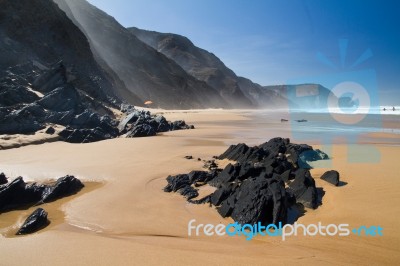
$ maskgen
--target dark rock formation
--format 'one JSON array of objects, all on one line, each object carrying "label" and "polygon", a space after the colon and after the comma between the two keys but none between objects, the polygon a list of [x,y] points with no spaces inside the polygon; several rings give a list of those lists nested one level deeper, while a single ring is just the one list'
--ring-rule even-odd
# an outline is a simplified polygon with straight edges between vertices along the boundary
[{"label": "dark rock formation", "polygon": [[31,103],[39,99],[39,97],[34,93],[28,90],[28,88],[21,85],[17,85],[13,86],[12,81],[5,78],[0,81],[2,88],[0,92],[0,106],[12,106],[19,103]]},{"label": "dark rock formation", "polygon": [[165,192],[175,192],[182,188],[186,187],[191,185],[191,182],[189,182],[189,178],[187,174],[182,174],[180,175],[172,176],[168,176],[167,179],[168,184],[164,189]]},{"label": "dark rock formation", "polygon": [[[259,222],[263,224],[287,222],[288,212],[292,206],[299,203],[308,208],[316,208],[319,204],[318,193],[315,182],[307,168],[301,168],[310,160],[327,159],[326,154],[307,145],[290,143],[290,139],[276,138],[258,146],[250,147],[245,144],[231,145],[224,153],[216,158],[221,159],[228,159],[238,161],[233,164],[228,164],[223,170],[218,168],[215,160],[209,160],[215,165],[208,167],[210,171],[196,171],[189,174],[183,174],[175,176],[170,176],[166,179],[168,183],[164,190],[166,192],[177,192],[184,196],[192,203],[199,204],[208,202],[216,207],[222,217],[231,217],[236,221],[242,224],[248,223],[253,224]],[[206,184],[216,187],[216,191],[201,199],[195,199],[198,195],[196,187]]]},{"label": "dark rock formation", "polygon": [[171,129],[170,122],[165,119],[166,118],[160,115],[158,115],[153,118],[153,119],[156,124],[157,128],[156,131],[159,132],[163,132],[170,131]]},{"label": "dark rock formation", "polygon": [[189,178],[190,177],[186,174],[182,175],[172,176],[167,177],[168,183],[169,183],[164,189],[165,192],[178,192],[188,200],[189,200],[198,196],[199,195],[197,191],[197,190],[192,187]]},{"label": "dark rock formation", "polygon": [[170,130],[175,130],[190,129],[194,129],[194,127],[195,126],[191,125],[190,126],[185,123],[186,122],[182,120],[178,120],[176,121],[175,121],[171,123],[170,124]]},{"label": "dark rock formation", "polygon": [[76,129],[69,127],[68,127],[59,133],[59,134],[63,139],[64,141],[72,143],[86,143],[98,141],[112,138],[117,136],[114,134],[110,134],[109,132],[105,132],[102,128],[97,127],[92,129]]},{"label": "dark rock formation", "polygon": [[[18,0],[11,1],[0,1],[0,72],[20,64],[25,64],[24,72],[14,74],[19,74],[37,69],[46,70],[50,65],[62,60],[64,64],[51,70],[48,75],[38,79],[26,78],[31,87],[44,93],[49,92],[59,86],[69,82],[86,94],[98,101],[113,105],[118,101],[114,86],[125,87],[119,80],[102,69],[95,60],[87,39],[81,31],[53,1],[45,0],[30,1]],[[20,94],[8,95],[5,101],[9,103],[15,100],[27,102],[32,102],[39,97],[31,92],[26,92],[23,85],[21,89],[16,89]]]},{"label": "dark rock formation", "polygon": [[[36,97],[28,100],[24,97],[17,97],[16,93],[8,96],[14,100],[13,105],[8,105],[7,108],[0,106],[0,134],[20,134],[33,133],[38,130],[44,128],[47,124],[52,123],[65,126],[86,127],[93,128],[97,126],[105,128],[104,124],[97,113],[98,109],[94,108],[85,95],[80,93],[71,83],[64,83],[67,79],[64,72],[59,73],[64,63],[60,62],[47,70],[43,70],[33,67],[32,71],[24,72],[27,65],[22,65],[10,68],[6,72],[6,78],[0,81],[1,84],[5,84],[6,88],[10,88],[9,93],[13,87],[17,87],[28,93],[33,93]],[[82,113],[97,118],[97,120],[84,121],[80,118]],[[35,84],[33,80],[38,81],[35,94],[28,80],[30,80]],[[82,123],[76,124],[77,120]],[[113,126],[108,125],[108,129]],[[9,79],[13,80],[10,83]],[[44,96],[37,96],[41,94]]]},{"label": "dark rock formation", "polygon": [[318,203],[318,195],[317,190],[315,186],[315,180],[311,176],[310,172],[306,169],[298,169],[295,173],[295,177],[293,181],[289,185],[289,189],[294,195],[296,197],[296,201],[303,204],[305,207],[312,208],[316,208]]},{"label": "dark rock formation", "polygon": [[72,176],[67,175],[67,176],[59,178],[54,184],[46,185],[33,183],[29,184],[25,183],[22,177],[18,177],[6,185],[0,187],[0,212],[10,210],[21,207],[27,207],[51,201],[68,196],[77,192],[84,186],[79,180]]},{"label": "dark rock formation", "polygon": [[40,195],[35,193],[30,189],[26,191],[26,184],[23,180],[22,177],[18,177],[11,182],[4,186],[0,188],[0,210],[11,209],[23,205],[30,203],[30,202],[35,203],[40,199]]},{"label": "dark rock formation", "polygon": [[215,160],[206,160],[204,163],[203,168],[205,168],[209,170],[213,170],[212,171],[217,169],[218,167],[218,166],[215,162]]},{"label": "dark rock formation", "polygon": [[58,179],[54,185],[46,187],[43,192],[42,194],[41,201],[43,203],[50,202],[58,199],[64,197],[74,194],[83,188],[84,186],[81,181],[73,176],[68,175]]},{"label": "dark rock formation", "polygon": [[0,185],[2,185],[8,183],[7,177],[6,177],[4,173],[0,173]]},{"label": "dark rock formation", "polygon": [[[108,65],[101,52],[92,47],[96,54],[92,55],[91,44],[80,29],[74,23],[76,19],[65,16],[72,14],[68,8],[65,13],[51,0],[40,0],[27,3],[21,0],[0,2],[0,134],[31,134],[52,124],[62,125],[67,128],[60,133],[61,140],[76,143],[84,143],[114,138],[120,135],[114,115],[110,107],[116,108],[120,106],[122,96],[132,103],[144,103],[134,93],[126,89],[125,85]],[[127,33],[127,42],[135,46],[131,49],[136,48],[146,53],[147,57],[139,52],[128,51],[126,58],[131,62],[138,63],[140,67],[133,67],[143,76],[135,78],[135,85],[147,92],[155,85],[162,89],[157,96],[161,99],[165,96],[176,101],[176,106],[185,107],[201,106],[200,100],[205,103],[219,102],[217,93],[210,88],[205,99],[201,87],[208,87],[186,73],[174,63],[145,45],[116,23],[117,32],[121,29]],[[149,112],[141,126],[132,127],[129,136],[151,136],[158,132],[187,128],[184,122],[170,124],[163,116],[151,116]],[[150,86],[139,85],[137,80],[144,80],[145,72],[158,70],[149,76],[164,76]],[[87,3],[81,4],[90,9],[111,21],[106,15]],[[171,90],[181,89],[175,94],[165,88],[167,81],[171,81]],[[136,110],[129,105],[124,104],[124,110],[129,111]],[[62,1],[58,1],[63,8],[68,6]],[[150,62],[143,63],[148,59],[159,67],[154,67]],[[159,74],[162,70],[166,70],[165,75]],[[136,52],[140,56],[132,56]],[[46,133],[54,134],[51,130]],[[106,54],[111,54],[111,49]],[[131,73],[126,74],[131,78]]]},{"label": "dark rock formation", "polygon": [[244,180],[235,194],[228,197],[224,204],[227,204],[232,210],[231,216],[233,219],[241,224],[247,223],[252,224],[259,222],[266,224],[282,222],[286,223],[287,209],[287,204],[286,193],[283,181],[275,178],[266,179],[262,177],[252,178]]},{"label": "dark rock formation", "polygon": [[210,180],[212,180],[215,174],[215,172],[211,172],[211,173],[204,171],[191,171],[188,175],[189,180],[191,184],[193,184],[196,186],[204,185],[205,184]]},{"label": "dark rock formation", "polygon": [[150,125],[146,124],[139,124],[135,126],[130,130],[128,131],[127,136],[128,137],[141,137],[152,136],[156,135],[156,131]]},{"label": "dark rock formation", "polygon": [[50,127],[47,128],[45,132],[46,134],[53,135],[55,133],[55,129],[54,128],[50,126]]},{"label": "dark rock formation", "polygon": [[164,189],[165,192],[177,192],[184,196],[189,201],[199,195],[196,189],[191,186],[193,184],[197,186],[203,185],[213,178],[213,174],[203,171],[193,171],[188,174],[184,174],[173,176],[168,176],[167,179],[168,185]]},{"label": "dark rock formation", "polygon": [[67,73],[65,65],[60,60],[59,62],[53,65],[52,68],[35,78],[32,83],[33,87],[40,91],[44,93],[50,92],[55,88],[57,88],[66,84],[67,82]]},{"label": "dark rock formation", "polygon": [[[81,190],[84,186],[81,181],[72,176],[68,175],[60,178],[53,184],[49,184],[25,183],[22,177],[18,177],[11,182],[7,184],[7,178],[2,172],[0,175],[0,184],[5,181],[6,185],[0,185],[0,213],[6,211],[22,208],[28,208],[32,206],[50,202],[76,193]],[[26,219],[24,223],[18,231],[17,235],[29,234],[37,231],[45,227],[50,223],[47,218],[47,212],[40,208],[38,208]]]},{"label": "dark rock formation", "polygon": [[33,213],[29,215],[21,227],[17,232],[16,234],[19,235],[23,235],[33,233],[45,227],[50,223],[48,219],[47,218],[48,213],[43,209],[41,208],[37,208]]},{"label": "dark rock formation", "polygon": [[136,122],[140,116],[140,112],[136,110],[132,109],[134,110],[131,109],[129,114],[126,115],[124,119],[121,120],[118,126],[118,129],[120,133],[126,132],[126,128],[128,124],[128,123],[132,123],[131,124]]},{"label": "dark rock formation", "polygon": [[[128,137],[154,136],[157,132],[193,128],[182,121],[169,122],[162,115],[153,115],[148,111],[140,111],[131,106],[123,105],[129,112],[121,122],[114,119],[111,111],[98,106],[85,94],[78,91],[68,80],[63,62],[58,62],[46,71],[35,67],[33,71],[24,72],[34,66],[21,65],[8,69],[6,78],[0,79],[0,85],[4,85],[5,91],[12,101],[2,101],[6,106],[0,106],[0,134],[29,134],[44,128],[50,124],[57,124],[67,127],[58,134],[63,141],[74,143],[85,143],[114,138],[127,132]],[[28,80],[33,82],[33,87],[37,90],[35,94]],[[46,133],[55,132],[50,129]],[[18,88],[17,92],[12,88]],[[35,96],[30,97],[31,93]],[[40,93],[44,95],[39,97]],[[99,113],[107,113],[102,115]]]},{"label": "dark rock formation", "polygon": [[148,111],[141,110],[137,110],[134,108],[130,108],[128,114],[121,120],[117,126],[120,134],[127,133],[126,136],[129,137],[140,137],[153,136],[159,132],[163,132],[175,130],[190,129],[194,129],[194,125],[188,125],[182,120],[171,122],[167,121],[164,116],[158,115],[153,115]]},{"label": "dark rock formation", "polygon": [[66,86],[57,87],[53,90],[47,93],[44,97],[37,101],[37,104],[45,109],[60,112],[64,112],[78,109],[79,101],[79,95],[76,89],[71,85],[64,85]]},{"label": "dark rock formation", "polygon": [[321,179],[326,181],[336,186],[338,186],[340,181],[339,174],[338,172],[334,170],[332,170],[325,172],[321,177]]}]

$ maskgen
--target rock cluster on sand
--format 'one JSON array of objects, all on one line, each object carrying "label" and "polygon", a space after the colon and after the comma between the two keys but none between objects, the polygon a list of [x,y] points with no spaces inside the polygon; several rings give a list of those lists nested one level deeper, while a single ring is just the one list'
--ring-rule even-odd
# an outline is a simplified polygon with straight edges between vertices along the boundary
[{"label": "rock cluster on sand", "polygon": [[[74,194],[81,190],[84,186],[81,181],[73,176],[67,175],[68,176],[61,177],[53,184],[39,184],[35,183],[27,184],[21,176],[8,183],[6,179],[6,183],[0,186],[0,213],[21,208],[27,208],[36,205],[49,202]],[[36,231],[44,227],[49,223],[47,220],[47,214],[43,209],[39,208],[32,213],[27,219],[17,234],[24,234]],[[0,174],[0,176],[4,176],[4,174]]]},{"label": "rock cluster on sand", "polygon": [[127,137],[138,137],[153,136],[160,132],[164,132],[173,130],[190,129],[194,129],[194,126],[189,126],[182,120],[171,122],[166,120],[164,116],[158,115],[153,115],[148,111],[141,110],[137,110],[133,107],[129,109],[125,118],[121,120],[118,125],[118,129],[120,134],[126,134]]},{"label": "rock cluster on sand", "polygon": [[58,199],[75,193],[84,187],[81,181],[73,176],[67,175],[68,176],[61,177],[53,184],[39,184],[35,183],[27,184],[22,177],[18,177],[11,182],[1,186],[0,189],[0,211],[10,210],[22,207],[26,207],[53,201]]},{"label": "rock cluster on sand", "polygon": [[[186,197],[189,202],[198,204],[208,202],[216,207],[222,217],[231,217],[240,224],[254,224],[258,222],[265,224],[282,222],[286,224],[289,209],[297,203],[309,208],[316,208],[319,203],[318,191],[309,170],[308,161],[313,161],[329,158],[326,154],[319,150],[314,150],[310,145],[290,143],[289,139],[279,138],[274,138],[260,146],[250,147],[243,143],[231,146],[217,158],[237,161],[233,164],[229,164],[222,170],[215,167],[211,168],[207,171],[193,171],[188,174],[183,174],[167,177],[168,183],[164,189],[165,192],[177,192]],[[202,199],[194,200],[198,195],[196,187],[207,184],[216,187],[216,191]]]},{"label": "rock cluster on sand", "polygon": [[[48,68],[42,70],[31,63],[16,66],[8,69],[0,74],[0,134],[30,134],[45,128],[49,124],[56,124],[66,127],[58,134],[63,141],[74,143],[85,143],[114,138],[126,133],[126,137],[135,137],[152,136],[159,132],[174,130],[195,128],[180,120],[173,122],[167,121],[162,115],[153,115],[148,111],[140,111],[129,105],[123,105],[122,111],[125,111],[126,117],[121,121],[115,120],[115,115],[107,105],[89,96],[83,91],[74,86],[69,80],[73,79],[73,75],[69,73],[61,61]],[[49,127],[46,134],[54,134],[55,130]],[[114,107],[119,106],[116,102]]]}]

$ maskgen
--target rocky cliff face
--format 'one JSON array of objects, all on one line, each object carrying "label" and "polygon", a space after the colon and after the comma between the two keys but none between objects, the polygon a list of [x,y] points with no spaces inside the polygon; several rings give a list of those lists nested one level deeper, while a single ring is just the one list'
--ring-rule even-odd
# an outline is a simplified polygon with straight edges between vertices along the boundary
[{"label": "rocky cliff face", "polygon": [[[0,101],[1,112],[3,117],[30,104],[40,101],[32,90],[45,95],[60,87],[73,87],[78,96],[76,100],[81,106],[78,112],[88,109],[101,115],[111,115],[108,106],[119,107],[122,102],[141,105],[146,101],[153,101],[152,107],[175,108],[205,108],[209,107],[238,108],[271,108],[291,106],[320,107],[321,103],[325,103],[330,91],[318,85],[284,86],[270,86],[264,87],[249,80],[238,76],[213,54],[195,46],[190,40],[183,36],[146,31],[135,28],[125,29],[113,18],[85,1],[71,0],[48,0],[26,1],[20,0],[8,1],[0,0],[0,75],[2,86],[0,92],[3,97]],[[55,66],[58,62],[62,62],[62,72]]]},{"label": "rocky cliff face", "polygon": [[[192,128],[183,121],[168,122],[164,117],[153,115],[148,112],[141,112],[130,105],[122,104],[123,98],[119,92],[125,91],[131,102],[141,103],[141,99],[128,91],[115,73],[108,68],[102,68],[96,61],[86,37],[58,6],[50,0],[26,1],[21,0],[5,1],[0,1],[0,87],[0,134],[32,134],[47,127],[46,133],[51,135],[56,134],[62,140],[75,143],[90,142],[113,138],[123,135],[128,137],[151,136],[159,132]],[[115,118],[115,108],[120,108],[124,113],[133,113],[122,131],[118,130],[119,121]],[[63,130],[57,132],[53,127]]]},{"label": "rocky cliff face", "polygon": [[153,31],[142,30],[132,26],[129,31],[142,41],[155,49],[177,63],[190,74],[200,80],[204,81],[219,92],[222,97],[236,108],[284,108],[295,106],[308,108],[317,106],[304,98],[295,96],[295,90],[313,91],[319,95],[326,98],[330,91],[319,85],[311,84],[287,86],[268,86],[264,87],[246,78],[238,76],[221,61],[218,57],[211,53],[194,45],[188,38],[180,35],[169,33],[161,33]]},{"label": "rocky cliff face", "polygon": [[69,82],[91,97],[110,104],[114,104],[118,103],[118,98],[113,89],[114,86],[120,85],[120,81],[116,80],[102,69],[94,59],[88,42],[84,34],[79,30],[56,4],[49,0],[26,1],[20,0],[6,1],[2,0],[0,3],[0,70],[4,70],[13,66],[30,62],[41,69],[46,69],[51,65],[61,60],[64,62]]},{"label": "rocky cliff face", "polygon": [[187,38],[180,35],[169,33],[161,33],[153,31],[147,31],[133,27],[128,30],[142,41],[155,49],[180,65],[183,69],[196,78],[205,82],[219,92],[222,97],[236,108],[244,108],[255,107],[254,102],[242,90],[239,83],[239,79],[233,71],[225,66],[221,60],[213,54],[196,46]]},{"label": "rocky cliff face", "polygon": [[[71,19],[77,24],[87,37],[90,43],[92,50],[96,55],[96,61],[106,69],[110,69],[117,74],[125,84],[129,91],[139,96],[143,102],[150,100],[153,102],[155,107],[172,108],[194,108],[217,107],[229,107],[229,105],[215,90],[204,82],[198,80],[187,73],[176,63],[146,44],[141,41],[122,26],[112,17],[85,1],[71,0],[55,0]],[[127,101],[131,101],[129,95],[124,95]]]}]

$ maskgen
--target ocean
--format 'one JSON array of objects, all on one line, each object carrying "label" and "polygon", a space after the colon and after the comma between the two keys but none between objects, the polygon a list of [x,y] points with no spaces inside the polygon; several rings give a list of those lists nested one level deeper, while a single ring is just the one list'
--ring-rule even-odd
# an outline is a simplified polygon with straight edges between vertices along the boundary
[{"label": "ocean", "polygon": [[[383,143],[398,144],[398,138],[388,138],[386,133],[393,134],[400,134],[400,106],[395,106],[396,111],[383,111],[383,108],[389,109],[383,106],[372,108],[360,108],[355,112],[349,113],[353,110],[330,110],[297,110],[262,110],[255,112],[251,111],[244,114],[251,119],[241,122],[244,130],[239,130],[235,134],[252,143],[259,144],[273,137],[283,137],[290,138],[295,142],[299,143],[320,144],[346,143],[350,144],[357,143],[371,142],[370,133],[375,135],[374,141]],[[380,134],[381,139],[376,137],[376,134]],[[253,127],[253,132],[247,129]]]},{"label": "ocean", "polygon": [[332,108],[303,110],[297,110],[298,111],[302,112],[321,113],[328,113],[349,114],[369,114],[390,115],[400,115],[400,106],[378,106],[372,107],[358,107],[357,109],[353,108]]}]

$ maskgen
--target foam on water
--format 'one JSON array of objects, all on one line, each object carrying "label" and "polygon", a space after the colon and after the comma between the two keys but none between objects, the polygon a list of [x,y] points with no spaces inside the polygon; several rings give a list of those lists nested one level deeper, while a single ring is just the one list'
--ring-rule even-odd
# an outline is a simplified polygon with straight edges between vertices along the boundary
[{"label": "foam on water", "polygon": [[[319,109],[315,108],[307,110],[291,110],[289,111],[299,112],[320,113],[327,113],[348,114],[370,114],[391,115],[400,115],[400,106],[373,106],[369,107],[359,106],[361,107],[355,108],[323,108]],[[393,107],[396,109],[393,111]]]}]

